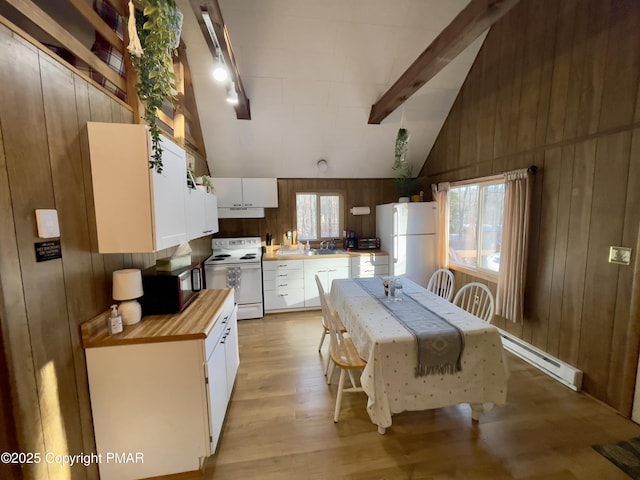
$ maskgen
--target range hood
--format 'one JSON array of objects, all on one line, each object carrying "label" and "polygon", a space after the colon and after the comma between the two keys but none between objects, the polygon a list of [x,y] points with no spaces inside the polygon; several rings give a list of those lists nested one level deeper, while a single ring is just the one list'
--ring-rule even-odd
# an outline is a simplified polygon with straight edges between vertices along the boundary
[{"label": "range hood", "polygon": [[265,218],[265,209],[261,207],[233,207],[229,208],[225,207],[218,207],[218,218]]}]

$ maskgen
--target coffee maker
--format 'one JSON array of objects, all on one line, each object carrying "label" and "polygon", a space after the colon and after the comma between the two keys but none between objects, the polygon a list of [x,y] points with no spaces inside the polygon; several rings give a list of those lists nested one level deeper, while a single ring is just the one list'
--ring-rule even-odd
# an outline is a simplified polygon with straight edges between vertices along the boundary
[{"label": "coffee maker", "polygon": [[344,249],[348,251],[349,250],[357,249],[357,243],[356,232],[354,231],[348,230],[344,230],[343,233],[343,243]]}]

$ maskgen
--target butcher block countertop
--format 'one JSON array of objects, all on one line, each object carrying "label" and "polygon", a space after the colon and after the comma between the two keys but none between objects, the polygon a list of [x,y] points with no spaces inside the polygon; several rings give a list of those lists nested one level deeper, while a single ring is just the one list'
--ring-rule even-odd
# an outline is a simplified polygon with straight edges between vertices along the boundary
[{"label": "butcher block countertop", "polygon": [[291,254],[277,254],[275,250],[273,253],[266,253],[262,256],[263,261],[294,260],[299,260],[337,258],[348,258],[356,256],[370,256],[374,255],[377,256],[388,255],[387,252],[376,250],[351,250],[344,253],[329,254],[321,255],[309,255],[296,253],[295,251]]},{"label": "butcher block countertop", "polygon": [[213,327],[215,321],[219,316],[228,297],[233,294],[233,289],[226,288],[222,289],[201,290],[194,302],[182,312],[178,314],[156,315],[144,316],[139,323],[132,325],[123,325],[123,332],[112,336],[107,333],[107,320],[111,310],[102,313],[81,325],[82,342],[84,349],[111,346],[201,339],[205,339]]}]

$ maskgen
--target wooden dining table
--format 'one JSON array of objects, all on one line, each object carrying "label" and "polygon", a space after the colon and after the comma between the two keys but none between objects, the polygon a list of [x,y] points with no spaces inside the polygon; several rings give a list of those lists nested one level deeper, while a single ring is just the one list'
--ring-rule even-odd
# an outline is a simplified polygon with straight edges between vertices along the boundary
[{"label": "wooden dining table", "polygon": [[400,301],[414,303],[417,309],[425,308],[427,313],[435,315],[460,332],[462,343],[459,359],[459,371],[452,373],[418,373],[416,366],[419,356],[416,337],[401,319],[402,309],[394,311],[393,299],[385,295],[382,276],[366,279],[337,279],[333,281],[330,293],[331,303],[343,322],[360,355],[368,363],[361,374],[361,384],[368,397],[367,412],[381,434],[392,425],[392,415],[407,411],[425,410],[469,403],[473,420],[478,420],[481,413],[489,411],[495,405],[505,405],[507,395],[507,384],[509,373],[499,331],[494,326],[472,315],[408,279],[401,277],[404,292]]}]

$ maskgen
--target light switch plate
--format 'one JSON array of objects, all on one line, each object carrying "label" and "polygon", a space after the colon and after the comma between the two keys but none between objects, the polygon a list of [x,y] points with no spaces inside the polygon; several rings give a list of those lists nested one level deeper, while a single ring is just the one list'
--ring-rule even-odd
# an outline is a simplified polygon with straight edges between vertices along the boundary
[{"label": "light switch plate", "polygon": [[57,210],[53,209],[35,209],[38,234],[38,238],[54,238],[60,236],[59,224],[58,219]]},{"label": "light switch plate", "polygon": [[609,259],[609,263],[621,264],[624,265],[630,265],[631,261],[631,257],[632,249],[630,248],[618,246],[610,246]]},{"label": "light switch plate", "polygon": [[189,152],[186,152],[187,169],[191,171],[192,173],[195,169],[195,156]]}]

